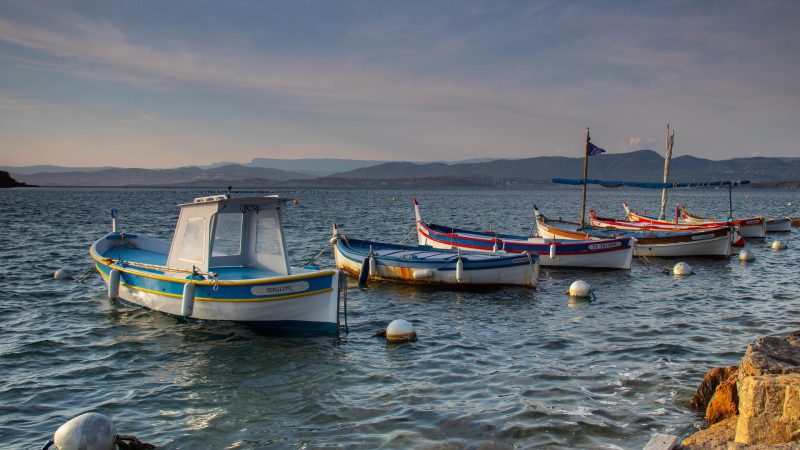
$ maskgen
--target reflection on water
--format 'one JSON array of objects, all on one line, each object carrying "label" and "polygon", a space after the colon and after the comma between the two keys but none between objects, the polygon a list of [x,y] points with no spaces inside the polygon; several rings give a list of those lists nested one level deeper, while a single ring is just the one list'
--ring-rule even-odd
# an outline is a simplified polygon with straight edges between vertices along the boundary
[{"label": "reflection on water", "polygon": [[[696,275],[677,278],[663,272],[679,260],[638,259],[630,271],[541,270],[542,289],[452,290],[373,282],[364,290],[351,284],[349,311],[350,334],[340,338],[275,336],[236,323],[193,323],[107,300],[99,277],[84,284],[51,281],[49,274],[65,266],[78,272],[89,265],[88,245],[109,229],[108,209],[119,208],[121,229],[169,240],[177,215],[176,205],[199,194],[189,191],[44,189],[0,190],[0,208],[7,237],[0,253],[0,436],[4,448],[32,448],[43,443],[62,422],[89,409],[112,416],[120,431],[169,448],[294,448],[338,445],[349,448],[484,447],[641,448],[653,432],[683,433],[700,425],[700,419],[687,405],[695,388],[709,366],[735,364],[749,341],[760,335],[797,329],[800,292],[797,232],[781,236],[790,246],[782,252],[769,249],[770,239],[747,243],[758,259],[750,263],[687,257]],[[502,192],[297,191],[289,195],[302,201],[287,208],[287,244],[292,262],[306,261],[325,245],[334,220],[354,237],[397,242],[413,227],[412,196],[419,198],[425,218],[438,223],[519,233],[530,230],[534,201],[546,215],[577,218],[580,190]],[[785,204],[799,204],[793,191],[735,191],[734,207],[742,214],[796,215]],[[591,189],[588,202],[602,215],[621,215],[622,200],[639,209],[656,209],[659,192]],[[698,212],[727,215],[727,191],[677,190],[669,202],[685,202]],[[420,336],[415,342],[392,346],[373,335],[397,317],[412,321]],[[588,281],[598,295],[594,302],[561,294],[576,278]],[[333,264],[328,253],[318,263]]]}]

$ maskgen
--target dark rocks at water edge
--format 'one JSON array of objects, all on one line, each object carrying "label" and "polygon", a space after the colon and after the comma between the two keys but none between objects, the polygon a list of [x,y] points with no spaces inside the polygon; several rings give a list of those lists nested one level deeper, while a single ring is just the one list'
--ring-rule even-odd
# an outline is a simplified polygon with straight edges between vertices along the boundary
[{"label": "dark rocks at water edge", "polygon": [[9,173],[4,171],[0,171],[0,188],[21,187],[29,187],[33,186],[25,183],[18,182],[18,181],[11,177]]},{"label": "dark rocks at water edge", "polygon": [[683,441],[681,448],[689,450],[724,448],[747,449],[765,449],[800,448],[800,330],[788,334],[761,337],[749,345],[739,366],[710,369],[690,403],[698,410],[704,411],[709,427],[694,434]]}]

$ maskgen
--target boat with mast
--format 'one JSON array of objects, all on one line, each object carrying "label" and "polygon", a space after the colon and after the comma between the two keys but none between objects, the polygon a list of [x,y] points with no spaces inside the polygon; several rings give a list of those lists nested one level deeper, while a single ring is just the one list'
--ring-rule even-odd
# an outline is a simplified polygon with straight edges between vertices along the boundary
[{"label": "boat with mast", "polygon": [[578,223],[548,219],[534,206],[538,235],[545,238],[572,239],[605,239],[617,237],[635,237],[634,256],[662,256],[666,257],[685,256],[700,256],[729,257],[731,253],[731,229],[727,226],[718,228],[693,230],[663,230],[632,226],[633,229],[621,229],[617,227],[602,228],[586,224],[585,217],[587,186],[591,184],[607,187],[632,187],[665,189],[695,185],[718,185],[723,182],[699,183],[647,183],[588,179],[588,159],[590,155],[597,154],[605,151],[593,145],[587,127],[584,157],[584,179],[571,179],[553,178],[552,182],[557,184],[578,185],[582,186],[582,202],[581,215]]}]

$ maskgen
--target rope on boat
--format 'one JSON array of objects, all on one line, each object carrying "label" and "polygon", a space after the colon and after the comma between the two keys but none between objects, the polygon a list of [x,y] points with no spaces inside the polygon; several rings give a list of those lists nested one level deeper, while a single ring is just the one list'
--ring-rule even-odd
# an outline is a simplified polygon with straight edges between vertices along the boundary
[{"label": "rope on boat", "polygon": [[415,224],[411,230],[397,243],[401,245],[407,243],[417,232],[417,225]]},{"label": "rope on boat", "polygon": [[75,278],[75,282],[81,283],[90,278],[93,274],[97,272],[97,270],[96,266],[93,262],[81,275]]},{"label": "rope on boat", "polygon": [[102,261],[108,265],[115,264],[122,266],[129,266],[165,272],[170,272],[183,273],[197,275],[210,279],[212,279],[218,282],[218,274],[214,272],[203,272],[196,268],[190,269],[178,268],[161,265],[121,260],[123,259],[104,258]]},{"label": "rope on boat", "polygon": [[331,244],[330,242],[327,242],[325,246],[313,257],[309,260],[299,265],[303,267],[307,266],[315,262],[320,257],[330,248]]}]

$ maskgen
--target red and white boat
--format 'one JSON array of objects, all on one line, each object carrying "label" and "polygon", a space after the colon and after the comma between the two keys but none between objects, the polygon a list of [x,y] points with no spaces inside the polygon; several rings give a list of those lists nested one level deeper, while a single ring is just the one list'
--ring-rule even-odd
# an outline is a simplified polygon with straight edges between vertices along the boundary
[{"label": "red and white boat", "polygon": [[677,219],[676,221],[661,220],[651,216],[642,215],[631,211],[627,204],[623,204],[628,218],[632,222],[638,222],[650,224],[671,225],[675,226],[679,225],[714,228],[725,226],[732,226],[736,228],[743,237],[756,238],[764,238],[766,235],[766,219],[763,217],[755,217],[726,221],[689,214],[686,210],[684,205],[679,205],[676,213]]}]

